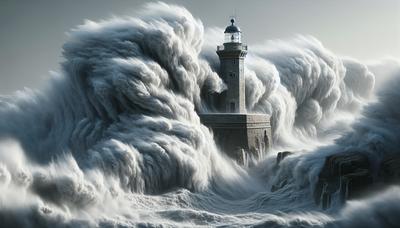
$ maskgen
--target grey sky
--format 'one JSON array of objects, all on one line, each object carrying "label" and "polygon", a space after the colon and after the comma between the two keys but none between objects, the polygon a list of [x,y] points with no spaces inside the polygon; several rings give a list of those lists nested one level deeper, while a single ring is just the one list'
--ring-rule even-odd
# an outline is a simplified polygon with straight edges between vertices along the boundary
[{"label": "grey sky", "polygon": [[[363,60],[379,59],[390,56],[400,58],[400,1],[392,0],[275,0],[246,1],[240,0],[171,0],[165,2],[183,5],[196,17],[201,19],[206,27],[211,26],[225,27],[228,21],[228,17],[236,11],[239,25],[242,29],[247,43],[261,42],[267,39],[278,39],[291,37],[296,34],[308,34],[316,37],[323,42],[325,46],[340,55],[350,56]],[[48,70],[58,70],[58,64],[61,60],[61,48],[67,37],[65,32],[82,23],[85,18],[95,20],[107,18],[113,15],[135,15],[135,10],[148,1],[140,0],[120,0],[116,1],[96,0],[37,0],[33,1],[11,0],[0,0],[0,94],[7,94],[24,87],[39,88],[49,75]]]}]

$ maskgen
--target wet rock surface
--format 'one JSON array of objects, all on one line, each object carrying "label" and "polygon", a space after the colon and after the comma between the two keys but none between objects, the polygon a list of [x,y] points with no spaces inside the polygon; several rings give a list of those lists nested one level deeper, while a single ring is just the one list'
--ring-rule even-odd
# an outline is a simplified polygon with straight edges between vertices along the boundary
[{"label": "wet rock surface", "polygon": [[384,159],[382,162],[380,167],[379,178],[383,183],[390,184],[400,184],[400,155],[396,156],[390,156]]},{"label": "wet rock surface", "polygon": [[344,153],[328,156],[320,173],[318,179],[314,192],[314,199],[317,205],[320,205],[323,209],[330,208],[332,196],[338,197],[342,203],[349,199],[354,199],[372,191],[381,189],[389,185],[400,183],[400,155],[394,155],[385,157],[380,163],[377,168],[372,165],[373,164],[365,154],[360,152],[353,152],[349,153]]},{"label": "wet rock surface", "polygon": [[[277,169],[282,161],[287,157],[293,154],[293,152],[288,151],[284,151],[282,152],[278,152],[276,158],[276,166],[275,168]],[[271,186],[271,191],[273,192],[279,189],[284,187],[287,183],[287,180],[285,179],[283,179]]]},{"label": "wet rock surface", "polygon": [[282,152],[278,152],[277,157],[277,164],[279,165],[281,161],[287,157],[288,156],[294,153],[289,151],[288,151],[284,151]]}]

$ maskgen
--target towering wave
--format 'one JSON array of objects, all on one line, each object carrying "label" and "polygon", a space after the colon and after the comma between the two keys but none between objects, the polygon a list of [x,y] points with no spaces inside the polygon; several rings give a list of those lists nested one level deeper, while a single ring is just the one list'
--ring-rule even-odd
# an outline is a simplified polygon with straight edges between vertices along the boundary
[{"label": "towering wave", "polygon": [[[221,153],[213,140],[212,132],[200,123],[198,113],[209,112],[214,108],[203,99],[204,95],[221,92],[227,87],[216,73],[220,65],[214,49],[220,40],[215,28],[207,29],[184,8],[160,3],[146,4],[137,18],[115,18],[98,22],[88,21],[70,32],[69,40],[63,47],[64,62],[43,91],[24,90],[0,98],[0,201],[0,222],[10,226],[90,226],[119,225],[123,226],[163,224],[167,226],[186,225],[235,225],[268,224],[278,226],[317,225],[324,226],[334,225],[341,219],[340,215],[320,211],[314,204],[311,197],[318,173],[327,155],[358,147],[375,156],[383,151],[394,151],[399,147],[398,92],[394,85],[399,84],[398,76],[374,96],[375,75],[381,72],[378,66],[369,67],[353,59],[337,57],[313,37],[301,36],[286,41],[278,40],[250,46],[245,70],[247,111],[271,114],[274,148],[270,155],[279,150],[286,149],[298,152],[277,166],[272,156],[268,156],[253,167],[241,167]],[[289,183],[274,193],[269,190],[271,186],[282,181]]]}]

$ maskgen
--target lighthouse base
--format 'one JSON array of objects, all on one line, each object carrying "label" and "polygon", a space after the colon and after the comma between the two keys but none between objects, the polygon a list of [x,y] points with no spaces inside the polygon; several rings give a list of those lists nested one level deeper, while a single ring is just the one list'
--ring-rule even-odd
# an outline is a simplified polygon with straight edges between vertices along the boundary
[{"label": "lighthouse base", "polygon": [[229,113],[215,113],[213,114],[201,114],[200,117],[202,123],[212,129],[215,141],[222,151],[223,151],[229,156],[241,164],[245,164],[249,157],[259,158],[262,153],[267,152],[271,145],[271,135],[270,116],[263,114],[251,114]]}]

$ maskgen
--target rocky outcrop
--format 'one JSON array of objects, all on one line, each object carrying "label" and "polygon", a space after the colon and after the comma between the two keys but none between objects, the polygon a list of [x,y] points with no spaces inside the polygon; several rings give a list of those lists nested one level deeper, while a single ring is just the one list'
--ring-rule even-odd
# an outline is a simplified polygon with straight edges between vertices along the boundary
[{"label": "rocky outcrop", "polygon": [[294,153],[289,151],[285,151],[283,152],[278,152],[276,162],[278,166],[282,160],[288,156]]},{"label": "rocky outcrop", "polygon": [[382,162],[380,167],[379,178],[384,184],[400,184],[400,155],[396,156],[390,156],[384,159]]},{"label": "rocky outcrop", "polygon": [[[294,152],[284,151],[282,152],[278,152],[276,159],[276,170],[279,166],[279,165],[283,159],[284,159],[288,156],[292,155],[293,153]],[[279,189],[284,187],[287,183],[287,180],[285,179],[283,179],[271,186],[271,191],[273,192]]]},{"label": "rocky outcrop", "polygon": [[319,175],[317,183],[314,192],[314,201],[324,209],[328,208],[330,206],[332,197],[336,192],[341,202],[359,197],[368,191],[376,190],[391,184],[399,183],[400,177],[400,156],[391,156],[384,159],[378,167],[378,171],[372,169],[372,163],[364,153],[356,152],[344,153],[332,155],[327,157],[324,165]]}]

